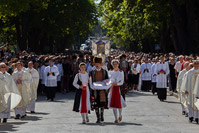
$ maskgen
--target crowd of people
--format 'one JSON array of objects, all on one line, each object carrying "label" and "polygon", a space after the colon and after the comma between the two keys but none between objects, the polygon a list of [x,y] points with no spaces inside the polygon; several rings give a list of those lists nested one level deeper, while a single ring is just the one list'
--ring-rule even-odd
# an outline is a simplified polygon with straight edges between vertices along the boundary
[{"label": "crowd of people", "polygon": [[[95,110],[97,119],[96,123],[100,123],[104,121],[104,109],[113,108],[113,113],[115,117],[115,123],[122,121],[122,108],[126,107],[125,94],[132,90],[137,91],[151,92],[155,95],[157,92],[157,98],[162,102],[166,100],[167,96],[167,90],[180,94],[179,95],[180,102],[182,106],[182,114],[189,117],[190,122],[194,121],[198,123],[199,114],[197,106],[197,98],[199,98],[199,56],[195,55],[176,55],[172,53],[167,54],[155,53],[143,53],[127,52],[119,50],[111,50],[110,56],[93,56],[90,54],[70,54],[38,55],[24,51],[15,55],[5,54],[1,53],[0,66],[0,118],[4,124],[10,116],[10,112],[13,108],[16,116],[15,119],[23,119],[26,115],[26,111],[30,111],[31,113],[35,113],[35,103],[37,98],[37,94],[42,96],[46,95],[47,100],[54,101],[57,92],[63,93],[63,94],[76,91],[73,111],[80,112],[83,120],[82,124],[89,123],[88,114],[91,110]],[[117,110],[120,113],[118,118]]]}]

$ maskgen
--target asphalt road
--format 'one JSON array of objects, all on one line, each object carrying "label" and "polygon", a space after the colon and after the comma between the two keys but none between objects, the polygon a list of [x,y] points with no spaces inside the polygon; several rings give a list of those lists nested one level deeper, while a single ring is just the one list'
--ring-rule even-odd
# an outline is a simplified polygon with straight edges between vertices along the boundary
[{"label": "asphalt road", "polygon": [[[161,103],[157,98],[157,96],[150,93],[144,92],[131,92],[127,96],[127,107],[123,111],[123,120],[121,123],[117,124],[114,123],[114,117],[113,113],[111,109],[105,111],[105,122],[102,124],[96,124],[96,117],[93,111],[89,116],[91,122],[85,125],[81,124],[82,120],[79,113],[72,112],[74,93],[62,94],[57,94],[54,102],[48,102],[44,96],[40,96],[36,104],[36,114],[27,114],[26,118],[22,120],[15,120],[13,117],[9,119],[7,124],[0,124],[0,132],[3,133],[11,132],[28,133],[70,133],[68,132],[77,133],[121,133],[160,133],[199,133],[199,125],[195,124],[190,124],[187,118],[181,115],[181,109],[180,105],[175,97],[171,96],[167,96],[167,101]],[[14,116],[13,111],[11,116]]]}]

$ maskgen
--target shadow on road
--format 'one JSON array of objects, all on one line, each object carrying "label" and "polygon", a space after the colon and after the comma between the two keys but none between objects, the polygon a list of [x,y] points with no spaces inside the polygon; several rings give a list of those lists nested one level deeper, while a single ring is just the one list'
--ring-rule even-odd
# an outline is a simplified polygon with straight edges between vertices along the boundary
[{"label": "shadow on road", "polygon": [[19,131],[17,130],[18,126],[19,125],[25,124],[28,122],[11,122],[13,123],[0,124],[0,132],[3,133],[14,132]]},{"label": "shadow on road", "polygon": [[107,126],[111,125],[120,126],[125,126],[129,125],[136,126],[144,126],[141,124],[128,122],[124,122],[118,123],[117,124],[112,122],[105,122],[103,123],[99,123],[101,124],[95,123],[88,123],[85,125],[96,126]]},{"label": "shadow on road", "polygon": [[[65,101],[70,100],[74,100],[75,94],[75,92],[70,92],[72,93],[61,94],[63,93],[56,93],[56,94],[55,98],[53,102],[60,102],[65,103]],[[37,102],[48,102],[46,98],[46,96],[38,96]]]},{"label": "shadow on road", "polygon": [[132,97],[145,96],[155,96],[150,92],[143,92],[135,91],[131,91],[127,93],[126,96],[127,97]]}]

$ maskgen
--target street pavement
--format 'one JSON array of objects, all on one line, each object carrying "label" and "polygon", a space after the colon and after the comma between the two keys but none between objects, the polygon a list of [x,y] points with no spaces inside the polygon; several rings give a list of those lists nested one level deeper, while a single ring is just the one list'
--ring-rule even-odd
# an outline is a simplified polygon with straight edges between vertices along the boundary
[{"label": "street pavement", "polygon": [[12,113],[12,118],[8,120],[8,124],[0,124],[0,133],[14,132],[25,133],[89,133],[139,133],[199,133],[199,125],[195,124],[196,123],[190,124],[187,118],[181,115],[181,107],[177,99],[173,96],[168,96],[166,102],[160,102],[157,97],[157,95],[153,95],[149,92],[143,92],[131,91],[126,95],[127,107],[123,111],[123,119],[121,123],[115,124],[114,121],[114,117],[112,109],[105,110],[105,122],[101,124],[96,124],[96,117],[94,112],[92,111],[90,115],[89,114],[90,122],[85,125],[81,124],[82,120],[79,113],[72,112],[74,93],[62,94],[58,93],[54,102],[46,101],[46,97],[40,95],[36,104],[36,114],[27,114],[27,117],[22,120],[15,120],[13,111]]}]

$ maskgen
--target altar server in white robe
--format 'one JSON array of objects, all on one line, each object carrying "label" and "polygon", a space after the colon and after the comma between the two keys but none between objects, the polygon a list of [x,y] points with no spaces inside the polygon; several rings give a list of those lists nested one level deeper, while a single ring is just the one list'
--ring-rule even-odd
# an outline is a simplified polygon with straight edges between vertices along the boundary
[{"label": "altar server in white robe", "polygon": [[197,76],[198,76],[199,72],[199,61],[197,60],[198,61],[194,61],[194,68],[188,71],[185,75],[185,77],[184,82],[185,82],[183,87],[184,87],[185,94],[187,95],[188,112],[189,117],[189,121],[192,122],[194,119],[197,123],[198,121],[197,111],[194,104],[194,103],[196,99],[195,98],[193,94]]},{"label": "altar server in white robe", "polygon": [[10,118],[10,110],[14,108],[18,105],[21,100],[21,96],[16,85],[13,80],[11,75],[10,74],[6,72],[6,64],[4,63],[0,63],[0,123],[2,118],[4,120],[1,122],[5,123],[8,121],[6,120]]},{"label": "altar server in white robe", "polygon": [[155,74],[157,75],[156,78],[156,86],[158,94],[158,99],[159,97],[160,101],[162,101],[166,100],[167,94],[167,75],[168,75],[170,71],[169,70],[169,66],[167,62],[165,62],[165,60],[164,56],[160,56],[160,62],[158,62],[155,66]]},{"label": "altar server in white robe", "polygon": [[141,64],[140,70],[142,83],[141,90],[144,91],[149,91],[151,88],[151,64],[149,63],[147,58],[145,58],[145,62]]},{"label": "altar server in white robe", "polygon": [[[180,72],[177,79],[177,83],[176,90],[177,90],[179,99],[181,104],[182,110],[182,115],[186,115],[187,114],[186,105],[186,96],[183,90],[184,90],[182,86],[183,81],[185,76],[184,76],[186,72],[187,72],[189,71],[191,67],[190,68],[191,64],[188,63],[190,62],[185,62],[183,68],[185,68],[181,71]],[[193,67],[193,64],[192,65]]]},{"label": "altar server in white robe", "polygon": [[[112,87],[110,89],[108,96],[108,106],[109,108],[113,108],[113,112],[115,117],[115,121],[113,122],[118,123],[121,121],[122,121],[122,108],[126,107],[126,103],[123,98],[121,94],[120,88],[121,84],[122,86],[124,82],[124,72],[121,70],[119,70],[119,64],[120,64],[118,60],[115,59],[111,61],[113,62],[111,63],[114,69],[111,71],[109,71],[109,77],[112,83]],[[119,111],[119,118],[117,112],[117,111]]]},{"label": "altar server in white robe", "polygon": [[22,98],[20,102],[16,108],[15,107],[15,111],[16,119],[24,118],[26,115],[26,107],[30,104],[32,92],[30,86],[32,78],[30,74],[26,71],[22,70],[22,66],[21,62],[18,62],[16,65],[17,69],[13,74],[13,78],[15,82],[17,85],[18,89],[21,94]]},{"label": "altar server in white robe", "polygon": [[90,100],[90,93],[88,84],[89,82],[89,75],[86,71],[86,64],[82,62],[82,64],[81,62],[79,66],[80,70],[80,73],[76,74],[76,75],[73,82],[73,86],[78,89],[78,90],[75,92],[80,94],[76,94],[74,107],[73,111],[80,112],[82,117],[83,122],[81,123],[83,124],[87,124],[85,123],[89,122],[88,113],[91,109]]},{"label": "altar server in white robe", "polygon": [[37,97],[37,92],[39,81],[39,74],[37,70],[33,68],[33,63],[31,60],[28,64],[28,69],[27,67],[26,71],[31,74],[32,78],[31,85],[31,92],[32,90],[31,100],[30,104],[27,106],[27,110],[31,112],[31,113],[35,113],[35,104]]},{"label": "altar server in white robe", "polygon": [[53,65],[53,61],[52,58],[49,62],[49,66],[46,67],[44,71],[45,76],[46,78],[45,83],[47,94],[47,100],[51,99],[51,101],[54,101],[56,91],[57,85],[57,76],[59,75],[59,71],[57,67],[58,66]]}]

